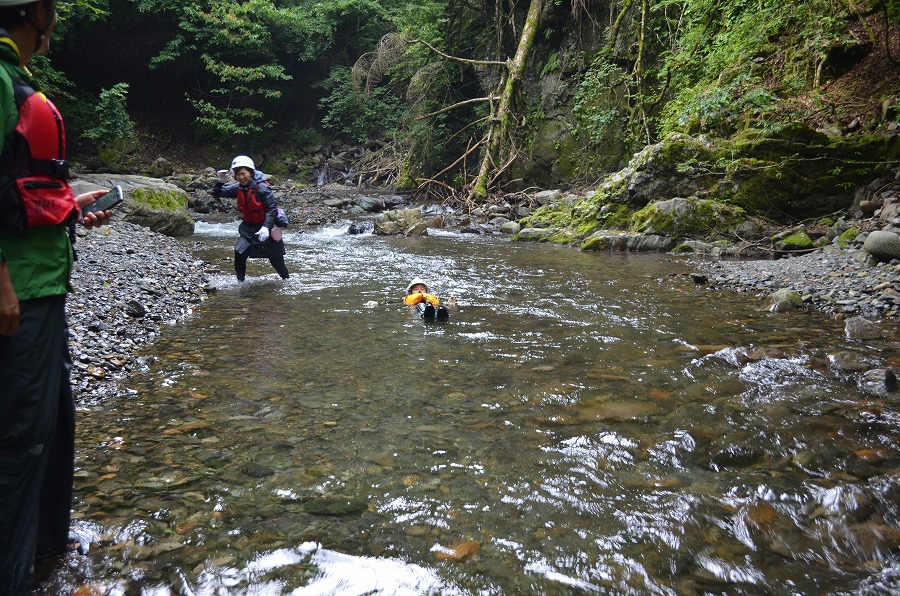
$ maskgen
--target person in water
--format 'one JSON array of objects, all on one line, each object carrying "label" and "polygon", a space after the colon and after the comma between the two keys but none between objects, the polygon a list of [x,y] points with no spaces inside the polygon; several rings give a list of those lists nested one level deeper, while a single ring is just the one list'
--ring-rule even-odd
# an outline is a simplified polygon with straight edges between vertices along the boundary
[{"label": "person in water", "polygon": [[285,249],[279,228],[275,227],[278,215],[277,202],[269,184],[255,167],[253,160],[244,154],[233,158],[230,171],[236,182],[226,185],[229,170],[220,170],[217,175],[218,179],[210,193],[215,197],[237,198],[237,207],[243,219],[239,227],[239,236],[235,248],[234,266],[237,281],[245,281],[247,258],[268,258],[270,263],[283,280],[290,276],[284,261]]},{"label": "person in water", "polygon": [[442,306],[438,297],[429,293],[427,284],[420,277],[415,277],[407,286],[407,293],[403,301],[407,305],[415,308],[420,317],[427,319],[447,320],[449,317],[449,313],[446,307]]}]

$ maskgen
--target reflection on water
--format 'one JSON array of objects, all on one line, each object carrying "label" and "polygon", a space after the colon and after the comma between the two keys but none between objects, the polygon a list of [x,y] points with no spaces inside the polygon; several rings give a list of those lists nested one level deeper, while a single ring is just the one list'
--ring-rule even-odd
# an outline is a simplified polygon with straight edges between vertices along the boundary
[{"label": "reflection on water", "polygon": [[[873,367],[900,364],[894,343],[858,345],[843,339],[843,325],[810,313],[770,314],[746,296],[722,294],[692,283],[686,263],[666,256],[582,253],[566,248],[479,237],[386,238],[333,231],[286,235],[291,279],[282,282],[265,261],[250,261],[247,283],[238,285],[230,275],[233,226],[201,224],[197,254],[221,268],[214,281],[221,289],[194,318],[154,345],[155,360],[115,400],[83,406],[79,412],[75,528],[88,553],[71,557],[42,584],[46,593],[70,592],[80,584],[108,594],[555,594],[832,593],[888,590],[899,574],[897,410],[865,396],[829,366],[829,356],[843,351]],[[422,323],[399,302],[406,283],[416,274],[429,280],[433,291],[460,304],[448,323]]]}]

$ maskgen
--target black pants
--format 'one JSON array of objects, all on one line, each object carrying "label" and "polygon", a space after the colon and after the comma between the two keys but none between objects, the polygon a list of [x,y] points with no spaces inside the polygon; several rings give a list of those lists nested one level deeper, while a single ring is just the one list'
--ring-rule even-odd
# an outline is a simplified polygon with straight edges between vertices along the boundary
[{"label": "black pants", "polygon": [[70,382],[71,360],[69,354],[64,295],[20,301],[20,328],[12,336],[0,336],[0,484],[0,594],[28,594],[32,591],[34,557],[65,552],[67,547],[73,492],[74,455],[74,404]]},{"label": "black pants", "polygon": [[[235,271],[238,281],[244,281],[246,273],[246,264],[252,250],[249,248],[243,253],[239,253],[235,250],[234,265]],[[289,275],[283,256],[278,256],[267,259],[282,279],[287,279]]]}]

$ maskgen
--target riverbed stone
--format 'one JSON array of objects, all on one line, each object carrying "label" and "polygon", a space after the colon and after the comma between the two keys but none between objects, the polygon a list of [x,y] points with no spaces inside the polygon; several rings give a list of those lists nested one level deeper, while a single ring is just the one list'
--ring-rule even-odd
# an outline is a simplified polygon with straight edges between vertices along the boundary
[{"label": "riverbed stone", "polygon": [[802,308],[803,304],[803,300],[800,294],[794,290],[782,288],[769,295],[768,299],[769,305],[769,311],[779,313]]},{"label": "riverbed stone", "polygon": [[522,229],[520,223],[513,221],[508,221],[498,226],[501,233],[514,235],[519,233]]},{"label": "riverbed stone", "polygon": [[556,202],[562,198],[562,192],[558,189],[554,189],[550,190],[545,190],[535,193],[532,197],[537,204],[542,206]]},{"label": "riverbed stone", "polygon": [[871,369],[863,374],[859,377],[857,385],[864,394],[881,398],[889,398],[896,394],[896,399],[892,399],[893,402],[900,401],[900,393],[897,392],[897,377],[893,370],[887,368]]},{"label": "riverbed stone", "polygon": [[880,261],[887,262],[895,259],[900,260],[900,236],[895,232],[876,230],[869,233],[865,240],[863,247],[865,251]]},{"label": "riverbed stone", "polygon": [[849,339],[866,340],[879,338],[883,336],[883,332],[877,324],[862,317],[850,317],[845,322],[845,336]]},{"label": "riverbed stone", "polygon": [[516,239],[527,240],[536,240],[547,239],[553,236],[554,232],[552,229],[544,228],[533,228],[527,227],[522,229],[515,236]]}]

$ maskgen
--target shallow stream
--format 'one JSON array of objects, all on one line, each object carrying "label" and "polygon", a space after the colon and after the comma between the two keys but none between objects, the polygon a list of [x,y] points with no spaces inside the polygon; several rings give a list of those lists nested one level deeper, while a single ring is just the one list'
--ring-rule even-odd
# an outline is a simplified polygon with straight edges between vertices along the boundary
[{"label": "shallow stream", "polygon": [[[420,238],[347,235],[343,227],[285,236],[292,278],[283,283],[265,261],[251,260],[247,283],[237,285],[230,272],[236,225],[200,223],[191,244],[197,255],[221,268],[212,280],[220,288],[189,321],[172,328],[154,345],[145,370],[127,380],[118,398],[79,406],[74,530],[87,551],[53,570],[42,583],[45,593],[70,593],[83,585],[105,594],[800,594],[889,593],[900,577],[900,419],[896,408],[864,396],[830,366],[829,357],[858,363],[859,367],[900,366],[896,344],[844,340],[842,323],[813,313],[770,314],[756,298],[695,285],[688,262],[670,256],[584,253],[565,247],[510,242],[509,238],[438,235]],[[427,279],[434,293],[458,303],[447,323],[422,322],[400,303],[406,283],[416,274]]]}]

